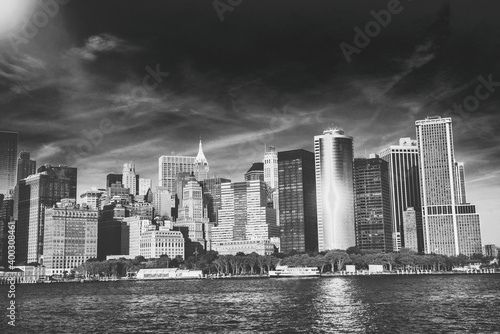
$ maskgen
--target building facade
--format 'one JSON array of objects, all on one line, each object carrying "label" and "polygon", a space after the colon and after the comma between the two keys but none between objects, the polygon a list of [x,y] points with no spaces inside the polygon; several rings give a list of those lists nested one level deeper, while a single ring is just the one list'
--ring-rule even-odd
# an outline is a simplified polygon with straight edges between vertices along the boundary
[{"label": "building facade", "polygon": [[245,181],[258,180],[264,181],[264,163],[258,162],[252,164],[252,165],[249,169],[244,175],[244,179]]},{"label": "building facade", "polygon": [[403,212],[403,227],[405,231],[404,236],[404,242],[405,248],[416,252],[420,252],[419,239],[418,235],[417,222],[417,213],[420,214],[420,212],[416,212],[414,208],[407,208],[407,210]]},{"label": "building facade", "polygon": [[199,150],[197,155],[195,159],[193,169],[196,180],[201,181],[202,181],[209,178],[209,167],[208,162],[203,152],[202,147],[202,143],[200,139],[199,146]]},{"label": "building facade", "polygon": [[416,121],[417,140],[419,147],[420,171],[420,181],[421,185],[424,247],[425,253],[433,253],[444,254],[449,256],[463,254],[469,256],[475,253],[482,253],[479,215],[476,212],[474,204],[461,203],[462,197],[457,186],[457,178],[459,178],[455,164],[452,124],[451,118],[442,118],[437,116]]},{"label": "building facade", "polygon": [[173,197],[177,191],[177,175],[184,172],[191,173],[194,171],[194,167],[195,157],[181,156],[161,156],[159,159],[159,186],[166,187]]},{"label": "building facade", "polygon": [[122,181],[122,185],[123,183],[124,187],[129,189],[130,194],[135,195],[137,194],[138,190],[136,186],[136,178],[135,167],[135,163],[131,162],[129,163],[125,163],[123,166]]},{"label": "building facade", "polygon": [[46,268],[46,274],[49,275],[69,273],[75,268],[79,266],[89,259],[97,257],[98,211],[87,207],[78,207],[74,199],[64,199],[53,208],[47,208],[45,212],[45,226],[43,246],[43,264]]},{"label": "building facade", "polygon": [[355,200],[356,242],[357,247],[362,250],[371,249],[379,250],[385,252],[393,252],[392,231],[392,226],[389,181],[388,163],[377,156],[374,156],[368,159],[362,158],[354,159],[354,178]]},{"label": "building facade", "polygon": [[280,252],[287,253],[293,250],[300,252],[304,252],[309,251],[313,252],[318,250],[318,237],[317,218],[316,197],[315,164],[314,153],[301,149],[278,153],[278,184],[280,219],[279,227],[280,229]]},{"label": "building facade", "polygon": [[154,258],[160,258],[161,255],[167,255],[171,260],[179,256],[184,258],[185,250],[185,243],[183,235],[180,231],[173,231],[161,228],[158,230],[148,230],[141,235],[140,244],[140,255],[147,259]]},{"label": "building facade", "polygon": [[141,178],[139,180],[139,186],[138,195],[146,195],[148,191],[149,190],[153,190],[152,184],[152,180],[151,179]]},{"label": "building facade", "polygon": [[64,167],[52,167],[48,164],[38,169],[38,173],[27,177],[19,181],[18,190],[17,205],[14,206],[18,208],[18,218],[16,230],[16,263],[23,263],[40,262],[43,251],[44,220],[45,214],[45,209],[53,206],[64,198],[76,199],[76,191],[77,173],[76,168]]},{"label": "building facade", "polygon": [[30,159],[30,152],[24,151],[22,151],[18,160],[17,177],[17,181],[18,181],[36,173],[36,161]]},{"label": "building facade", "polygon": [[276,223],[276,214],[274,209],[267,206],[267,196],[266,191],[267,187],[264,181],[257,180],[243,182],[225,183],[221,184],[221,197],[222,205],[219,211],[219,225],[212,228],[211,243],[212,250],[217,250],[218,246],[231,241],[254,240],[269,240],[269,238],[279,236],[279,229]]},{"label": "building facade", "polygon": [[353,171],[353,141],[352,137],[344,135],[344,131],[337,128],[332,128],[325,131],[320,135],[314,137],[314,143],[317,203],[318,227],[318,250],[322,251],[334,249],[346,249],[356,244],[355,231],[354,208]]},{"label": "building facade", "polygon": [[[406,210],[411,207],[420,212],[421,210],[421,200],[419,170],[419,149],[416,141],[409,138],[401,138],[398,145],[392,145],[380,152],[380,157],[389,163],[389,172],[391,191],[391,212],[393,223],[392,229],[393,245],[394,251],[398,251],[403,247],[407,248],[405,243],[403,215]],[[417,223],[418,251],[423,253],[423,232],[421,214],[417,215]]]},{"label": "building facade", "polygon": [[17,177],[16,178],[17,163],[18,141],[19,136],[17,132],[0,131],[0,194],[8,195],[12,193],[16,185]]}]

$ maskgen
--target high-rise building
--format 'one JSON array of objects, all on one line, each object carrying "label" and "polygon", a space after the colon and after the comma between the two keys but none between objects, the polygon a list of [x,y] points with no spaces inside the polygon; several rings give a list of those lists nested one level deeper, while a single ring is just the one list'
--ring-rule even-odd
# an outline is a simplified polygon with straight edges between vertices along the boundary
[{"label": "high-rise building", "polygon": [[317,204],[318,224],[318,250],[322,251],[334,249],[346,249],[356,244],[355,231],[354,206],[353,171],[353,137],[344,135],[344,131],[338,128],[331,128],[314,137]]},{"label": "high-rise building", "polygon": [[481,253],[480,221],[474,205],[461,203],[462,199],[456,185],[462,183],[456,181],[459,177],[455,165],[452,124],[451,118],[443,118],[436,116],[416,121],[417,140],[419,148],[420,168],[420,180],[421,184],[424,246],[425,253],[433,253],[444,254],[449,256],[463,254],[469,256],[475,253]]},{"label": "high-rise building", "polygon": [[123,175],[121,174],[115,173],[111,173],[106,175],[106,188],[108,188],[113,184],[119,183],[123,183]]},{"label": "high-rise building", "polygon": [[97,256],[99,260],[105,260],[107,255],[124,255],[128,253],[129,247],[129,241],[128,226],[124,219],[130,216],[130,210],[125,206],[117,202],[112,202],[105,206],[99,215],[98,224],[98,233]]},{"label": "high-rise building", "polygon": [[37,173],[42,173],[46,171],[51,173],[55,175],[59,179],[69,179],[69,195],[65,198],[76,199],[77,197],[77,168],[60,165],[58,166],[53,166],[49,164],[44,164],[38,168]]},{"label": "high-rise building", "polygon": [[497,258],[498,256],[499,251],[495,244],[489,244],[483,246],[483,255],[486,257]]},{"label": "high-rise building", "polygon": [[30,152],[24,151],[22,151],[18,160],[17,182],[20,180],[25,178],[36,173],[36,161],[30,159]]},{"label": "high-rise building", "polygon": [[89,259],[97,257],[98,211],[84,206],[78,206],[75,199],[63,199],[55,207],[46,209],[45,214],[45,224],[43,240],[43,263],[46,268],[46,275],[70,273],[70,271],[79,266]]},{"label": "high-rise building", "polygon": [[417,226],[417,214],[420,214],[420,212],[415,211],[414,208],[407,208],[407,210],[403,212],[403,227],[405,232],[404,235],[404,242],[405,248],[412,250],[419,253],[419,240]]},{"label": "high-rise building", "polygon": [[216,250],[222,249],[235,241],[247,240],[260,241],[279,236],[279,230],[275,222],[276,215],[275,210],[267,206],[267,195],[265,182],[260,180],[254,180],[245,182],[225,183],[221,184],[221,196],[222,206],[219,212],[219,222],[218,226],[212,228],[212,249]]},{"label": "high-rise building", "polygon": [[266,148],[263,161],[264,165],[264,180],[268,186],[268,201],[271,201],[273,203],[273,207],[276,211],[277,215],[276,220],[279,226],[279,203],[278,180],[278,154],[274,146],[270,146]]},{"label": "high-rise building", "polygon": [[392,226],[390,197],[388,163],[377,156],[373,154],[369,159],[363,158],[354,159],[354,179],[355,201],[356,244],[359,249],[374,249],[386,252],[393,252],[392,231]]},{"label": "high-rise building", "polygon": [[179,156],[161,156],[159,159],[159,186],[166,187],[172,196],[176,195],[177,189],[177,175],[184,172],[191,173],[194,171],[194,167],[195,157]]},{"label": "high-rise building", "polygon": [[137,195],[136,178],[135,167],[135,163],[131,162],[129,163],[125,163],[123,166],[122,182],[124,186],[124,187],[129,189],[130,194],[135,195]]},{"label": "high-rise building", "polygon": [[152,185],[152,181],[151,179],[141,178],[139,180],[139,188],[138,195],[146,195],[149,189],[153,190]]},{"label": "high-rise building", "polygon": [[18,220],[16,230],[16,262],[21,263],[40,262],[43,251],[44,221],[46,207],[51,207],[64,198],[69,198],[76,199],[77,169],[69,167],[53,167],[49,165],[44,165],[38,169],[38,173],[21,180],[18,186],[18,197],[17,201],[18,215]]},{"label": "high-rise building", "polygon": [[7,269],[8,265],[8,244],[9,226],[9,222],[13,222],[14,208],[14,200],[12,195],[6,195],[0,194],[0,265]]},{"label": "high-rise building", "polygon": [[18,132],[0,131],[0,194],[8,195],[12,193],[16,184],[17,179],[16,176],[17,159],[18,145]]},{"label": "high-rise building", "polygon": [[193,169],[195,177],[198,181],[202,181],[209,178],[209,167],[208,162],[203,152],[202,148],[202,144],[201,139],[199,145],[199,150],[194,162],[194,166]]},{"label": "high-rise building", "polygon": [[154,195],[154,203],[155,215],[162,217],[172,217],[172,197],[170,192],[167,187],[162,187],[158,186]]},{"label": "high-rise building", "polygon": [[[421,199],[419,175],[419,155],[417,141],[410,138],[401,138],[398,145],[392,145],[380,152],[380,157],[389,163],[389,172],[391,191],[392,231],[393,245],[394,251],[399,251],[400,248],[407,247],[404,243],[405,238],[404,233],[403,213],[410,207],[414,208],[416,212],[421,212]],[[418,251],[423,253],[423,233],[421,215],[418,213],[416,218],[418,243]]]},{"label": "high-rise building", "polygon": [[244,174],[244,177],[245,181],[258,180],[264,181],[264,163],[258,162],[254,163],[253,163],[249,170]]},{"label": "high-rise building", "polygon": [[462,162],[455,162],[456,174],[457,175],[456,182],[456,188],[458,192],[458,200],[460,204],[464,204],[467,203],[466,193],[465,182],[465,170],[464,163]]},{"label": "high-rise building", "polygon": [[207,210],[209,221],[216,223],[218,222],[218,212],[221,207],[221,183],[229,183],[232,181],[229,179],[218,177],[214,178],[206,179],[202,183],[204,193],[203,197],[204,200],[203,205]]},{"label": "high-rise building", "polygon": [[135,257],[140,255],[140,243],[141,235],[147,231],[156,229],[156,225],[153,225],[151,220],[149,217],[137,216],[133,216],[129,217],[123,218],[123,222],[127,224],[128,228],[128,243],[129,249],[127,254],[131,256]]},{"label": "high-rise building", "polygon": [[183,195],[182,198],[182,202],[180,203],[179,216],[180,219],[189,220],[200,220],[204,218],[203,197],[203,189],[200,185],[196,180],[196,179],[193,173],[189,180],[182,190]]},{"label": "high-rise building", "polygon": [[278,152],[278,184],[280,219],[280,240],[281,252],[286,253],[295,250],[299,252],[312,251],[318,251],[318,238],[317,219],[316,198],[315,165],[314,153],[300,149],[290,151]]}]

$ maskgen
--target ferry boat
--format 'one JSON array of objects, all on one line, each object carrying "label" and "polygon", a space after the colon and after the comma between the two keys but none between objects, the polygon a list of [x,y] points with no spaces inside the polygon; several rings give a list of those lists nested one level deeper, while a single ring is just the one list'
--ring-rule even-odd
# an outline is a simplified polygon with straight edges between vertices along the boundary
[{"label": "ferry boat", "polygon": [[281,266],[277,265],[276,270],[269,271],[269,277],[273,278],[282,277],[319,277],[320,273],[317,267],[295,267]]}]

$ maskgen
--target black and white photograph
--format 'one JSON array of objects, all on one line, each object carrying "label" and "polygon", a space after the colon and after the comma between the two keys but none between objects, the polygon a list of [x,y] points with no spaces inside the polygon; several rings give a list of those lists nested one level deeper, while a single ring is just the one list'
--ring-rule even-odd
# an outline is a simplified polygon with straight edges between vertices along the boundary
[{"label": "black and white photograph", "polygon": [[500,1],[491,0],[0,0],[0,333],[452,333],[500,333]]}]

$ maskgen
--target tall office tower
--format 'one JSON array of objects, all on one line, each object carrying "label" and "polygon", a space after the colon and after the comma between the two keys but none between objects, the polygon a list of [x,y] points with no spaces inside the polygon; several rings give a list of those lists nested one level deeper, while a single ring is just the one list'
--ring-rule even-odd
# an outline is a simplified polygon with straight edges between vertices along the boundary
[{"label": "tall office tower", "polygon": [[[380,152],[380,157],[389,163],[389,171],[391,191],[391,207],[393,224],[392,229],[393,247],[396,252],[401,248],[406,247],[405,242],[403,216],[404,211],[411,207],[417,212],[421,212],[421,199],[419,173],[419,157],[417,141],[410,138],[401,138],[398,145],[392,145]],[[419,213],[416,218],[418,242],[418,251],[423,253],[423,238],[422,219]]]},{"label": "tall office tower", "polygon": [[136,184],[135,163],[131,162],[129,163],[125,163],[123,166],[123,174],[122,182],[124,186],[124,187],[129,189],[130,194],[135,195],[136,195],[137,191]]},{"label": "tall office tower", "polygon": [[158,186],[154,194],[154,203],[153,203],[155,211],[155,215],[157,216],[170,218],[172,215],[172,197],[170,192],[167,187],[162,187]]},{"label": "tall office tower", "polygon": [[128,227],[126,222],[124,222],[124,218],[129,217],[130,213],[129,209],[125,206],[117,202],[113,202],[103,207],[105,208],[99,213],[98,226],[97,256],[99,260],[105,260],[107,255],[119,255],[126,254],[129,248],[128,239]]},{"label": "tall office tower", "polygon": [[119,183],[123,183],[123,174],[111,173],[106,175],[106,189],[107,189],[113,184]]},{"label": "tall office tower", "polygon": [[183,195],[179,210],[179,218],[185,220],[200,220],[204,218],[203,197],[203,189],[200,185],[196,180],[194,174],[192,174],[189,180],[182,190]]},{"label": "tall office tower", "polygon": [[443,118],[436,116],[416,121],[417,140],[419,147],[421,192],[422,196],[422,208],[424,235],[424,253],[433,253],[444,254],[449,256],[463,254],[468,256],[481,252],[481,241],[479,216],[476,212],[474,204],[462,204],[457,187],[457,174],[455,166],[452,125],[452,118]]},{"label": "tall office tower", "polygon": [[331,128],[314,137],[314,140],[317,204],[318,224],[318,250],[322,251],[334,249],[346,249],[356,244],[355,231],[353,178],[353,137],[344,135],[344,131],[338,128]]},{"label": "tall office tower", "polygon": [[466,204],[467,202],[466,195],[465,180],[465,176],[464,163],[462,162],[455,162],[456,174],[457,175],[456,180],[456,187],[458,194],[458,202],[461,204]]},{"label": "tall office tower", "polygon": [[403,212],[403,225],[405,233],[404,234],[404,240],[405,248],[412,250],[419,253],[418,235],[417,224],[417,213],[413,208],[409,208]]},{"label": "tall office tower", "polygon": [[77,167],[70,167],[61,165],[57,166],[52,166],[49,164],[44,164],[38,168],[37,173],[42,173],[46,171],[55,175],[59,179],[69,179],[69,195],[65,198],[76,199],[77,197]]},{"label": "tall office tower", "polygon": [[215,250],[222,249],[232,242],[244,240],[255,241],[260,241],[269,240],[269,238],[279,236],[279,231],[275,221],[276,214],[274,209],[267,207],[267,200],[266,185],[264,181],[258,180],[252,180],[243,182],[225,183],[221,184],[221,196],[222,206],[219,212],[219,225],[212,228],[212,248]]},{"label": "tall office tower", "polygon": [[276,219],[278,226],[279,224],[279,205],[278,182],[278,155],[274,146],[270,146],[266,148],[263,161],[264,165],[264,180],[268,186],[269,197],[268,201],[272,201],[273,207],[276,211],[277,216]]},{"label": "tall office tower", "polygon": [[300,149],[290,151],[278,152],[278,170],[279,180],[278,184],[280,219],[280,240],[281,252],[286,253],[295,250],[299,252],[312,251],[317,251],[318,247],[318,240],[315,175],[315,162],[314,153]]},{"label": "tall office tower", "polygon": [[36,173],[36,161],[30,159],[30,152],[25,151],[21,151],[18,161],[17,182],[18,181]]},{"label": "tall office tower", "polygon": [[0,131],[0,194],[8,195],[12,193],[16,184],[17,179],[16,178],[17,156],[18,146],[18,132]]},{"label": "tall office tower", "polygon": [[6,195],[0,194],[0,266],[3,266],[4,268],[8,268],[8,246],[9,226],[9,222],[13,222],[14,208],[14,200],[12,195]]},{"label": "tall office tower", "polygon": [[101,206],[101,198],[103,194],[103,191],[96,188],[93,188],[80,195],[82,205],[83,204],[94,210],[100,210]]},{"label": "tall office tower", "polygon": [[168,189],[172,196],[176,195],[177,189],[177,174],[185,172],[190,173],[194,171],[194,167],[195,157],[179,156],[161,156],[159,159],[159,186],[165,187]]},{"label": "tall office tower", "polygon": [[128,243],[129,249],[127,254],[135,257],[140,255],[140,236],[145,232],[149,230],[156,230],[156,226],[152,224],[151,219],[139,215],[128,217],[122,220],[127,224],[129,232],[128,235],[129,240]]},{"label": "tall office tower", "polygon": [[204,194],[204,200],[203,207],[207,208],[209,221],[216,223],[218,222],[218,212],[221,207],[221,184],[231,182],[231,180],[229,179],[218,177],[207,179],[202,182]]},{"label": "tall office tower", "polygon": [[375,155],[371,155],[369,159],[354,159],[354,180],[355,202],[356,240],[356,244],[359,249],[374,249],[386,252],[393,252],[392,233],[392,227],[388,163]]},{"label": "tall office tower", "polygon": [[44,215],[46,207],[51,207],[64,198],[69,198],[76,199],[77,172],[76,168],[64,167],[53,167],[48,164],[39,168],[37,173],[19,181],[17,205],[18,211],[18,220],[16,230],[16,262],[21,263],[40,262],[43,253]]},{"label": "tall office tower", "polygon": [[43,263],[46,268],[46,275],[70,273],[70,271],[79,266],[89,259],[97,257],[98,211],[84,206],[79,208],[74,199],[63,199],[55,207],[46,209],[45,214],[45,229],[44,234]]},{"label": "tall office tower", "polygon": [[255,162],[257,163],[253,163],[249,170],[244,174],[244,177],[245,181],[258,180],[264,181],[264,164],[260,162]]},{"label": "tall office tower", "polygon": [[195,176],[198,181],[202,181],[209,178],[209,167],[208,162],[203,152],[202,148],[202,144],[201,139],[199,145],[199,150],[194,162],[194,166],[193,169]]},{"label": "tall office tower", "polygon": [[146,195],[149,189],[153,190],[152,185],[152,181],[151,179],[141,178],[139,180],[139,188],[138,195]]}]

